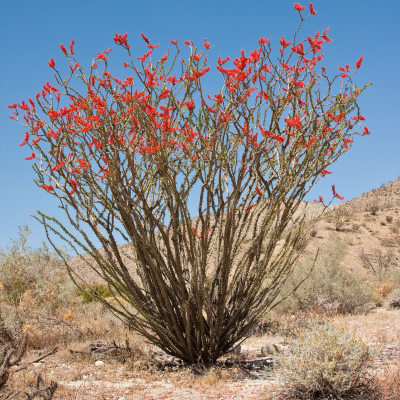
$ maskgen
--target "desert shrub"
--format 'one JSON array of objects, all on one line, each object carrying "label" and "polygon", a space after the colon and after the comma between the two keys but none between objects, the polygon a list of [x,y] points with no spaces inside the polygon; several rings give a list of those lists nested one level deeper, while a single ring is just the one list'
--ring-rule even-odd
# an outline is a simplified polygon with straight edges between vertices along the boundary
[{"label": "desert shrub", "polygon": [[348,217],[352,216],[354,212],[354,208],[347,206],[340,205],[333,210],[333,222],[335,223],[335,227],[336,231],[340,231],[341,227],[347,222],[350,222],[350,219]]},{"label": "desert shrub", "polygon": [[392,223],[393,221],[393,217],[388,215],[387,217],[386,215],[386,220],[388,223]]},{"label": "desert shrub", "polygon": [[359,230],[360,229],[360,225],[355,223],[352,225],[352,229],[355,230]]},{"label": "desert shrub", "polygon": [[[221,68],[228,58],[217,66],[223,84],[216,99],[203,100],[203,77],[209,70],[205,53],[211,46],[207,41],[201,51],[191,42],[185,42],[191,52],[187,60],[178,57],[179,49],[175,43],[174,56],[165,55],[159,62],[155,55],[144,61],[156,47],[142,34],[151,50],[142,57],[142,67],[137,69],[132,62],[126,35],[116,35],[113,41],[127,51],[131,62],[123,65],[132,68],[136,77],[133,89],[133,77],[127,77],[123,83],[108,71],[107,57],[102,53],[86,71],[76,58],[72,42],[68,51],[62,46],[68,64],[72,62],[79,70],[64,77],[57,73],[51,90],[72,103],[65,108],[36,98],[39,108],[35,111],[26,103],[10,105],[13,119],[21,123],[25,132],[27,119],[32,126],[21,144],[35,151],[26,160],[32,160],[38,187],[57,197],[70,222],[66,226],[47,212],[38,211],[34,218],[43,225],[48,233],[69,244],[77,254],[90,253],[92,272],[107,283],[114,293],[132,305],[137,312],[133,313],[123,307],[109,309],[152,343],[171,355],[190,363],[213,363],[246,337],[275,300],[299,255],[296,246],[302,235],[304,215],[296,212],[310,189],[336,160],[349,149],[348,143],[357,132],[347,122],[347,115],[358,111],[357,98],[369,85],[355,87],[351,77],[335,96],[331,82],[324,73],[328,86],[321,98],[314,86],[318,84],[306,64],[304,73],[283,69],[284,61],[292,63],[295,51],[298,63],[304,62],[304,54],[319,51],[321,47],[310,42],[304,52],[301,44],[284,56],[284,51],[273,69],[270,65],[272,48],[266,37],[259,40],[260,49],[256,55],[232,60],[237,69]],[[84,283],[81,269],[69,262],[70,274],[78,285]],[[289,222],[292,228],[278,254],[274,252]],[[132,250],[130,258],[135,270],[129,271],[124,256],[126,247]],[[254,238],[244,252],[242,241],[247,235]],[[289,79],[290,86],[286,94],[282,94],[281,85]],[[330,130],[325,127],[332,118],[338,122]],[[260,90],[260,96],[249,98],[253,90]],[[65,141],[69,131],[74,133],[74,140]],[[302,15],[293,40],[293,45],[303,20]],[[345,199],[336,192],[332,184],[333,197]],[[82,125],[83,115],[93,116]],[[302,131],[288,140],[294,129]],[[51,59],[48,65],[54,69],[55,61]],[[262,244],[269,249],[261,255]],[[302,111],[312,102],[312,110]],[[56,134],[50,129],[61,126]],[[122,85],[114,88],[112,80]],[[197,201],[199,206],[187,207]],[[299,99],[304,106],[296,106]]]},{"label": "desert shrub", "polygon": [[374,205],[370,206],[370,210],[372,215],[377,215],[378,209],[379,211],[379,206],[376,204],[372,204]]},{"label": "desert shrub", "polygon": [[387,238],[383,238],[381,242],[382,246],[386,247],[390,247],[395,246],[396,243],[394,238],[388,237]]},{"label": "desert shrub", "polygon": [[317,230],[315,226],[311,228],[310,227],[309,234],[311,237],[315,237],[318,231]]},{"label": "desert shrub", "polygon": [[346,254],[346,244],[336,233],[332,232],[328,244],[320,250],[316,263],[309,276],[308,275],[312,267],[314,261],[314,257],[306,257],[303,262],[298,264],[291,275],[285,288],[281,295],[280,301],[290,294],[299,283],[308,276],[308,277],[294,293],[277,306],[279,311],[285,313],[299,311],[317,310],[321,312],[328,312],[350,313],[369,303],[374,303],[379,300],[379,296],[367,282],[367,277],[361,273],[352,271],[347,266],[341,264]]},{"label": "desert shrub", "polygon": [[396,261],[394,253],[391,251],[386,251],[382,249],[375,248],[373,253],[368,254],[362,249],[359,253],[359,257],[363,265],[372,275],[375,280],[379,282],[385,282],[388,278],[388,273],[392,274],[392,271],[396,269],[398,265]]},{"label": "desert shrub", "polygon": [[55,253],[50,251],[44,242],[40,248],[33,249],[27,245],[31,232],[27,224],[19,227],[18,239],[11,239],[12,245],[0,250],[0,302],[3,316],[8,327],[13,330],[21,330],[26,321],[32,319],[38,320],[47,319],[55,315],[58,309],[69,305],[71,296],[73,296],[73,286],[68,276],[63,263]]},{"label": "desert shrub", "polygon": [[280,395],[280,399],[299,399],[303,400],[312,399],[379,399],[380,391],[377,381],[374,376],[369,375],[367,369],[379,351],[370,350],[364,342],[357,337],[355,333],[343,328],[338,329],[330,325],[317,325],[308,329],[302,329],[294,338],[289,339],[290,351],[278,358],[277,367],[277,374],[286,382],[286,387]]}]

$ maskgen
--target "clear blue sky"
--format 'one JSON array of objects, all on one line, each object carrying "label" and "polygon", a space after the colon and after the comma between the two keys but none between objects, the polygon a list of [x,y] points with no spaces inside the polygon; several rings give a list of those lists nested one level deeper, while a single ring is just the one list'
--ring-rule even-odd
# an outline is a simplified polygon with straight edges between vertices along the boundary
[{"label": "clear blue sky", "polygon": [[[5,247],[17,235],[18,225],[29,223],[33,232],[31,246],[38,246],[45,237],[44,228],[28,215],[40,210],[61,218],[56,202],[44,190],[37,188],[33,181],[36,176],[29,162],[23,159],[30,155],[28,147],[17,147],[23,138],[21,125],[8,119],[9,111],[7,105],[33,97],[47,80],[52,83],[52,72],[47,64],[51,56],[58,62],[65,61],[58,44],[68,45],[74,37],[76,57],[86,68],[97,53],[113,45],[114,32],[127,33],[133,54],[138,56],[144,54],[144,44],[140,36],[141,31],[155,43],[160,43],[161,51],[167,50],[170,39],[191,40],[200,45],[206,36],[213,46],[209,57],[239,56],[241,48],[247,52],[254,50],[260,37],[270,37],[274,48],[278,48],[280,36],[290,38],[297,26],[299,19],[292,0],[260,0],[144,1],[126,0],[34,1],[20,0],[16,2],[1,0],[0,5],[0,180],[0,248]],[[370,136],[356,137],[353,148],[329,169],[334,172],[321,180],[306,199],[310,201],[317,196],[331,197],[331,185],[336,184],[337,191],[349,200],[390,181],[397,179],[400,173],[400,137],[399,133],[400,93],[399,64],[400,26],[398,22],[400,4],[398,0],[377,1],[317,0],[313,4],[318,14],[307,20],[299,33],[302,38],[329,27],[329,35],[334,41],[324,46],[325,64],[330,75],[336,73],[338,67],[349,63],[353,68],[359,56],[364,55],[364,62],[355,80],[359,86],[372,80],[373,85],[360,97],[360,106],[368,127],[373,132]],[[124,52],[115,48],[109,58],[121,63],[125,61]],[[215,82],[215,94],[221,86],[221,80]]]}]

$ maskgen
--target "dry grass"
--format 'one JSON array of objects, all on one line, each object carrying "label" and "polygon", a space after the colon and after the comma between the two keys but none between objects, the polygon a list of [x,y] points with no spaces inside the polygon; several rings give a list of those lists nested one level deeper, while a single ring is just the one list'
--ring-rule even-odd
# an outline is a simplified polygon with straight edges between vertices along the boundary
[{"label": "dry grass", "polygon": [[392,400],[400,400],[400,355],[394,363],[385,367],[381,374],[383,395],[383,400],[389,399]]}]

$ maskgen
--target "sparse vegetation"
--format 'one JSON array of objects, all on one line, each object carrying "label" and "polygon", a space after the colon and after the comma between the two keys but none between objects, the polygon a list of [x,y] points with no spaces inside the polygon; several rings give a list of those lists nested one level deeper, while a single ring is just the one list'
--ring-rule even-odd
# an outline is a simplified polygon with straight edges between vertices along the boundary
[{"label": "sparse vegetation", "polygon": [[380,399],[381,392],[377,378],[368,372],[368,368],[371,364],[377,352],[369,349],[367,345],[353,333],[344,328],[340,329],[335,328],[331,325],[317,325],[309,329],[302,330],[290,342],[290,352],[278,358],[278,373],[284,380],[287,386],[281,394],[279,398],[287,400],[342,399]]},{"label": "sparse vegetation", "polygon": [[346,246],[343,240],[339,238],[333,231],[329,239],[329,244],[321,250],[318,258],[313,269],[311,270],[313,263],[315,257],[309,257],[297,266],[289,280],[286,288],[282,294],[282,298],[286,297],[302,280],[309,276],[293,295],[288,298],[279,305],[279,312],[284,313],[292,313],[298,311],[316,310],[322,313],[332,314],[339,313],[350,313],[367,304],[376,302],[378,299],[376,294],[361,273],[353,273],[348,267],[341,264],[346,252]]},{"label": "sparse vegetation", "polygon": [[379,206],[377,204],[373,204],[370,208],[371,214],[375,216],[375,214],[376,216],[379,209]]},{"label": "sparse vegetation", "polygon": [[6,325],[13,331],[18,332],[22,330],[24,326],[29,326],[31,320],[40,320],[48,325],[52,319],[59,319],[60,311],[71,305],[70,299],[73,294],[74,287],[67,273],[63,264],[55,253],[51,252],[45,244],[35,250],[29,247],[28,243],[31,232],[28,225],[19,227],[18,239],[12,241],[12,246],[0,250],[0,280],[1,284],[0,297],[1,308]]}]

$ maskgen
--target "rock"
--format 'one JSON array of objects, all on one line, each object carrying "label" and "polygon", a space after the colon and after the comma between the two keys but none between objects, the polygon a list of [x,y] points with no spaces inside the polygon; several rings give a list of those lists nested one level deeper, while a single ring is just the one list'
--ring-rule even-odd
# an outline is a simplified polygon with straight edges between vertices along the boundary
[{"label": "rock", "polygon": [[123,397],[121,397],[117,400],[127,400],[127,399],[124,395]]},{"label": "rock", "polygon": [[234,379],[238,380],[242,380],[244,379],[244,375],[242,373],[238,372],[237,371],[234,375]]},{"label": "rock", "polygon": [[103,361],[99,360],[95,362],[95,366],[99,367],[97,366],[103,366],[105,363]]},{"label": "rock", "polygon": [[279,347],[275,344],[268,344],[261,347],[261,351],[260,351],[262,356],[273,355],[274,355],[280,352],[280,351]]}]

